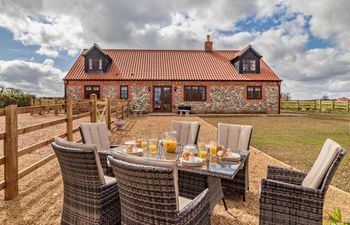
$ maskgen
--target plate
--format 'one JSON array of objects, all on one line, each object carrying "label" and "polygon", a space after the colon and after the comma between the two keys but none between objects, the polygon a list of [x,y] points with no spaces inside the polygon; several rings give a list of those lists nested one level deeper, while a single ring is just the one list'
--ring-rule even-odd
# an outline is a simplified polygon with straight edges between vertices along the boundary
[{"label": "plate", "polygon": [[192,167],[197,167],[202,165],[203,161],[204,160],[198,157],[194,157],[194,161],[192,161],[184,160],[181,156],[180,161],[183,166]]},{"label": "plate", "polygon": [[222,160],[227,161],[237,162],[241,160],[241,158],[240,154],[236,153],[231,153],[229,156],[227,155],[223,157],[221,157]]},{"label": "plate", "polygon": [[135,149],[131,152],[130,152],[125,149],[123,151],[124,153],[132,155],[142,156],[144,151],[142,148],[133,148]]},{"label": "plate", "polygon": [[124,144],[127,145],[134,145],[137,143],[134,141],[125,141]]}]

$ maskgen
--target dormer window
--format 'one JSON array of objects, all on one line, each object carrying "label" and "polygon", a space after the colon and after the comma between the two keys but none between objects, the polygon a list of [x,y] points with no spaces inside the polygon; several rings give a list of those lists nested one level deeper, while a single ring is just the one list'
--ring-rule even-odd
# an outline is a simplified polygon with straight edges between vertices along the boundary
[{"label": "dormer window", "polygon": [[84,66],[85,68],[85,72],[94,74],[99,73],[106,73],[109,69],[112,63],[112,59],[106,54],[104,52],[97,44],[94,44],[91,48],[84,53],[83,56],[85,60]]},{"label": "dormer window", "polygon": [[241,60],[243,61],[243,72],[256,72],[256,60],[254,59],[245,59]]},{"label": "dormer window", "polygon": [[233,59],[231,59],[231,62],[236,70],[241,74],[259,74],[260,72],[260,59],[263,57],[250,45],[247,46],[247,47],[241,50],[235,55]]}]

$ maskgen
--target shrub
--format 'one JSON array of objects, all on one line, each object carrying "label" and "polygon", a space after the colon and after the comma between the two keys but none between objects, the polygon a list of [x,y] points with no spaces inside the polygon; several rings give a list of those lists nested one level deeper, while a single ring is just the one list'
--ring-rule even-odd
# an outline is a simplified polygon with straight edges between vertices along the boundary
[{"label": "shrub", "polygon": [[19,107],[21,107],[30,106],[31,100],[36,97],[35,96],[30,94],[20,93],[0,93],[0,108],[4,108],[9,105],[14,104],[15,104]]},{"label": "shrub", "polygon": [[341,210],[338,208],[333,212],[326,212],[328,217],[328,219],[326,223],[326,224],[335,225],[350,225],[350,222],[343,221],[342,216]]}]

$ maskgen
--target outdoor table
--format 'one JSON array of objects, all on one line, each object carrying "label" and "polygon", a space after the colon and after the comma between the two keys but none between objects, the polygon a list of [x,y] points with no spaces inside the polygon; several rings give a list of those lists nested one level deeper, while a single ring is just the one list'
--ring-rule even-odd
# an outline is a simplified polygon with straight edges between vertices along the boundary
[{"label": "outdoor table", "polygon": [[[180,160],[184,146],[178,146],[174,154],[166,152],[162,145],[158,145],[157,150],[155,153],[146,150],[141,157],[153,159],[177,160],[178,164],[179,178],[179,191],[183,197],[193,198],[202,192],[205,188],[209,188],[210,195],[211,209],[222,199],[224,198],[221,185],[221,178],[233,180],[237,173],[244,167],[249,155],[249,151],[241,152],[241,160],[237,162],[222,161],[216,156],[208,156],[201,166],[193,167],[181,166]],[[110,150],[105,150],[104,153],[110,155],[112,151],[122,151],[123,147],[122,145]],[[225,200],[224,202],[223,200],[225,208],[226,208]]]}]

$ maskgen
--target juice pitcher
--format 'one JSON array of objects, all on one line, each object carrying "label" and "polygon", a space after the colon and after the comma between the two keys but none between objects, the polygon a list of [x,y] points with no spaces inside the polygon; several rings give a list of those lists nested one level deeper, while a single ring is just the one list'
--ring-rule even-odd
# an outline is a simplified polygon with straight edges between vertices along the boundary
[{"label": "juice pitcher", "polygon": [[164,132],[165,137],[164,142],[164,147],[166,151],[166,152],[173,153],[175,152],[177,146],[176,135],[176,131],[171,131],[167,132]]}]

